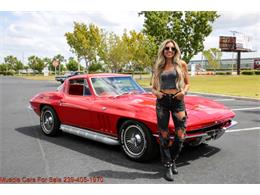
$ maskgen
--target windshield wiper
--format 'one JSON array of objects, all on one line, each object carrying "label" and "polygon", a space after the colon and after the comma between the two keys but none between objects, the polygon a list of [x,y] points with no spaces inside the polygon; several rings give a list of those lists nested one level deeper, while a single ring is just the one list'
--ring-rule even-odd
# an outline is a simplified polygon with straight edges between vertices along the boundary
[{"label": "windshield wiper", "polygon": [[114,96],[115,98],[123,95],[130,94],[132,92],[124,92],[120,94]]},{"label": "windshield wiper", "polygon": [[113,97],[118,97],[123,95],[132,94],[138,94],[136,93],[140,94],[143,93],[143,92],[135,90],[131,90],[133,91],[124,92],[118,95],[117,95]]}]

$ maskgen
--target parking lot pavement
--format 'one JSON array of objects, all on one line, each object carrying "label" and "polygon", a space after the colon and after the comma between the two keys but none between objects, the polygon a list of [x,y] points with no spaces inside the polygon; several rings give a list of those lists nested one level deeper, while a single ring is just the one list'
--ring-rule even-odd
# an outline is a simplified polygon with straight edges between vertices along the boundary
[{"label": "parking lot pavement", "polygon": [[[39,125],[39,117],[27,110],[28,103],[31,97],[37,93],[43,91],[55,90],[60,84],[46,81],[34,81],[10,77],[0,77],[1,91],[0,150],[0,177],[13,178],[25,178],[24,183],[29,182],[33,179],[39,177],[43,179],[50,178],[72,178],[84,177],[91,178],[93,183],[93,178],[101,177],[104,183],[169,183],[162,178],[164,169],[161,166],[159,158],[151,162],[143,163],[139,163],[128,160],[117,146],[109,146],[85,139],[64,133],[59,137],[46,137],[41,133]],[[184,147],[177,164],[179,175],[175,176],[175,183],[260,183],[260,159],[260,147],[259,142],[260,128],[259,119],[260,113],[259,102],[244,100],[238,100],[226,97],[211,96],[211,98],[222,103],[233,110],[236,114],[235,120],[239,123],[233,127],[219,139],[196,148]]]}]

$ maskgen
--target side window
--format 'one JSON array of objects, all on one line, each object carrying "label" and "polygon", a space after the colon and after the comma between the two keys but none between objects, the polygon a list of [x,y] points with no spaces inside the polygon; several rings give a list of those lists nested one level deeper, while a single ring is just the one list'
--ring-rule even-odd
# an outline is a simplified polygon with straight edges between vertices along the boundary
[{"label": "side window", "polygon": [[84,96],[91,95],[88,84],[87,83],[85,79],[81,78],[77,79],[70,79],[69,82],[69,92],[68,90],[69,95],[73,95]]},{"label": "side window", "polygon": [[84,91],[83,92],[84,96],[88,96],[91,95],[91,94],[87,80],[84,80]]}]

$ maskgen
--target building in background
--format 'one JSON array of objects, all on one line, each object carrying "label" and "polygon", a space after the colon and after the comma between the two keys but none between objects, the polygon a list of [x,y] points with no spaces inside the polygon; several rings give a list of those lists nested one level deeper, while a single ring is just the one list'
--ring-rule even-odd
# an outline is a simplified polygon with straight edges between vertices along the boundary
[{"label": "building in background", "polygon": [[[256,69],[254,68],[260,66],[260,57],[258,58],[241,58],[240,64],[240,68],[244,70],[245,69]],[[191,64],[196,64],[199,68],[201,70],[212,70],[213,68],[209,65],[207,60],[191,60],[188,65],[189,69],[191,68]],[[232,64],[235,71],[236,67],[236,64],[234,64],[234,60],[232,59],[223,59],[220,61],[220,65],[219,69],[222,70],[232,70]],[[257,65],[259,66],[256,66]]]}]

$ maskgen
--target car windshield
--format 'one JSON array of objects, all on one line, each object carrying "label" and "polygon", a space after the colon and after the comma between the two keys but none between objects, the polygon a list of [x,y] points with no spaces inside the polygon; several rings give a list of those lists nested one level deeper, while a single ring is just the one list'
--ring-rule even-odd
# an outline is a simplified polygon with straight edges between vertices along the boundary
[{"label": "car windshield", "polygon": [[64,76],[69,76],[73,73],[69,72],[67,73],[65,73]]},{"label": "car windshield", "polygon": [[91,78],[91,81],[94,89],[97,95],[102,96],[119,96],[124,94],[135,93],[143,93],[146,91],[142,88],[129,76],[130,77],[105,77]]}]

